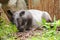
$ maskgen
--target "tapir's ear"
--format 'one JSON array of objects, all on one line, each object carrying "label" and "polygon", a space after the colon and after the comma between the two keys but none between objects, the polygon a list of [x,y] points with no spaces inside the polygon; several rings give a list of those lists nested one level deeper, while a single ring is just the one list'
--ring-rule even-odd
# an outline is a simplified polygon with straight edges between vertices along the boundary
[{"label": "tapir's ear", "polygon": [[20,17],[21,16],[25,14],[25,11],[21,11],[20,13]]},{"label": "tapir's ear", "polygon": [[9,10],[7,10],[7,12],[9,16],[9,20],[14,24],[14,21],[13,12],[12,12]]},{"label": "tapir's ear", "polygon": [[12,16],[14,14],[9,10],[7,10],[7,13]]}]

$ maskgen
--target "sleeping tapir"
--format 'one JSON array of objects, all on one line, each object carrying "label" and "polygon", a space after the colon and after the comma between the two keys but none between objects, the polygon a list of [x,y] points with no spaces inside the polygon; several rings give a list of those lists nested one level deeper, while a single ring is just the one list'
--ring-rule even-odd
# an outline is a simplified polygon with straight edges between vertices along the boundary
[{"label": "sleeping tapir", "polygon": [[32,9],[29,10],[20,10],[13,13],[9,10],[7,12],[13,17],[9,20],[11,21],[15,24],[16,24],[18,30],[21,31],[28,30],[33,26],[37,26],[35,27],[41,26],[37,24],[37,22],[42,23],[42,18],[45,18],[47,22],[51,22],[52,20],[48,12],[38,10]]}]

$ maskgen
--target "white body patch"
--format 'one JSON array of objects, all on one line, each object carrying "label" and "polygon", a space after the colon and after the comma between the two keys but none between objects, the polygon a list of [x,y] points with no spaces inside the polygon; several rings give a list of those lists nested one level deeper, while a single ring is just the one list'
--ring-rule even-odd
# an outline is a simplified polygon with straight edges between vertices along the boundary
[{"label": "white body patch", "polygon": [[27,11],[31,12],[32,15],[34,20],[38,21],[36,22],[41,22],[43,12],[38,10],[29,10]]},{"label": "white body patch", "polygon": [[39,25],[36,23],[38,22],[42,24],[42,17],[43,17],[47,20],[52,20],[50,16],[47,12],[43,11],[35,10],[31,9],[33,10],[27,10],[32,14],[33,18],[33,25],[40,26],[42,25]]}]

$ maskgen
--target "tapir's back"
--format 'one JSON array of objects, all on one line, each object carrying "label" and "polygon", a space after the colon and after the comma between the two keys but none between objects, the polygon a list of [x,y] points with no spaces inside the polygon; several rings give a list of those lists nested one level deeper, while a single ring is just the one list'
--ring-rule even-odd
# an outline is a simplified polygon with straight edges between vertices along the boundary
[{"label": "tapir's back", "polygon": [[27,11],[31,12],[32,15],[35,21],[36,20],[37,22],[41,22],[42,14],[43,14],[42,11],[36,10],[29,10]]},{"label": "tapir's back", "polygon": [[37,10],[32,10],[34,9],[30,10],[27,10],[32,14],[33,18],[33,24],[36,25],[37,24],[38,26],[37,22],[41,23],[42,25],[42,18],[45,18],[47,20],[45,21],[51,20],[51,18],[49,14],[48,13],[48,12]]}]

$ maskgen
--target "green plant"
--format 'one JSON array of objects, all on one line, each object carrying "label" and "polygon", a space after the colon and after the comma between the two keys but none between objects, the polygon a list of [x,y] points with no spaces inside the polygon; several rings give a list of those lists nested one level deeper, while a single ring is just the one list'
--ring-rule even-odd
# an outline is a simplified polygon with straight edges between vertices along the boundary
[{"label": "green plant", "polygon": [[[60,32],[57,33],[56,30],[57,26],[60,26],[60,20],[56,21],[56,17],[54,15],[54,22],[50,23],[47,23],[45,19],[43,17],[42,21],[42,25],[45,26],[47,30],[44,30],[41,36],[37,34],[39,36],[33,36],[30,38],[28,39],[31,40],[60,40]],[[37,23],[39,25],[41,25],[38,21]],[[53,28],[51,28],[51,25],[53,25]]]},{"label": "green plant", "polygon": [[16,27],[16,26],[11,23],[10,24],[6,24],[4,19],[2,18],[0,18],[0,39],[3,40],[12,39],[13,40],[14,38],[14,34],[18,31]]},{"label": "green plant", "polygon": [[[56,21],[56,17],[54,15],[54,22],[50,23],[50,21],[48,24],[44,18],[42,20],[42,25],[48,29],[49,30],[53,30],[51,29],[56,30],[57,26],[60,26],[60,20]],[[52,25],[52,29],[51,27]]]}]

